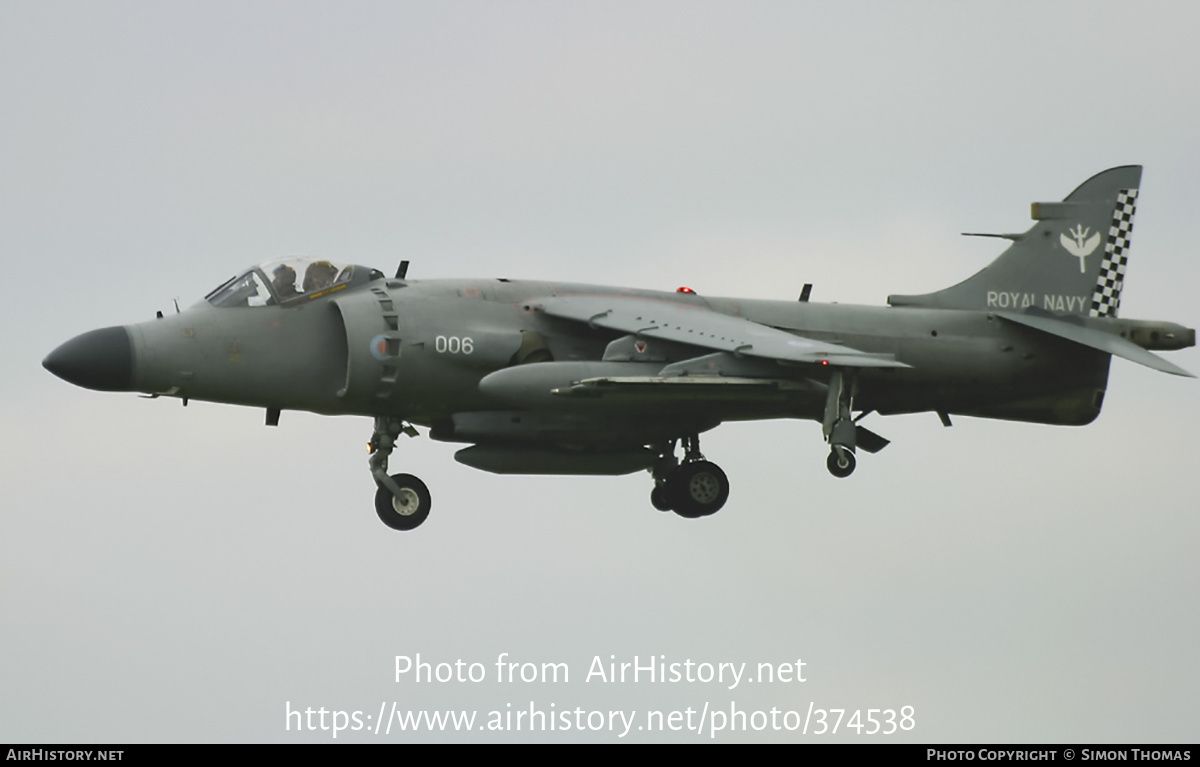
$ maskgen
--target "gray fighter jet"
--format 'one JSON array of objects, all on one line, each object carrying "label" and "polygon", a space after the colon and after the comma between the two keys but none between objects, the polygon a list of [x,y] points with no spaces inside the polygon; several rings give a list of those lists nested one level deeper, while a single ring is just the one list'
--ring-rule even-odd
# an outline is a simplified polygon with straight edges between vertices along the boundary
[{"label": "gray fighter jet", "polygon": [[377,485],[376,513],[392,529],[411,530],[426,519],[432,502],[424,482],[408,474],[388,475],[387,464],[399,436],[427,428],[432,439],[469,444],[455,458],[466,465],[496,473],[618,475],[647,469],[653,477],[652,505],[693,519],[714,513],[726,503],[730,484],[721,469],[701,455],[699,435],[726,421],[786,418],[819,421],[830,450],[826,468],[838,478],[854,472],[857,452],[877,453],[889,442],[859,423],[867,414],[937,413],[947,427],[953,414],[1051,424],[1086,425],[1099,415],[1113,355],[1171,374],[1191,375],[1150,351],[1193,347],[1196,331],[1168,322],[1117,319],[1142,168],[1128,165],[1107,170],[1086,181],[1061,202],[1032,204],[1033,228],[1022,234],[999,235],[1012,243],[993,263],[959,284],[925,295],[889,296],[887,308],[809,303],[809,285],[795,302],[706,297],[685,288],[670,292],[510,280],[409,280],[405,261],[393,279],[372,268],[314,259],[284,259],[256,266],[218,286],[197,307],[142,323],[89,331],[57,347],[42,364],[57,376],[82,387],[264,407],[267,425],[276,426],[284,409],[374,417],[369,467]]}]

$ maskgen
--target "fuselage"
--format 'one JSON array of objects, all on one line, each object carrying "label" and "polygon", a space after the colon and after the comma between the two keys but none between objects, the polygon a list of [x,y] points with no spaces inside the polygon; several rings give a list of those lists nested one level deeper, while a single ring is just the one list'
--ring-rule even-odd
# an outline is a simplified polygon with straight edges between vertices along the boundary
[{"label": "fuselage", "polygon": [[[607,348],[621,334],[546,316],[536,310],[536,299],[553,296],[622,296],[708,309],[814,339],[893,356],[910,367],[857,371],[855,407],[885,414],[936,411],[1062,424],[1086,424],[1098,414],[1107,377],[1109,356],[1001,321],[983,312],[702,297],[698,295],[573,284],[506,280],[449,280],[411,281],[379,279],[297,305],[215,306],[205,301],[183,312],[126,327],[132,346],[133,368],[129,389],[155,394],[276,409],[307,410],[325,414],[390,415],[432,427],[460,413],[513,410],[513,404],[481,392],[478,382],[492,372],[522,364],[602,362]],[[761,418],[820,418],[825,399],[819,385],[772,396],[705,402],[704,417],[712,422]],[[829,372],[812,365],[777,365],[778,379],[822,383]],[[624,363],[650,375],[665,364],[706,352],[669,344],[665,354],[652,363]],[[576,400],[554,404],[555,409],[602,413],[611,404]],[[621,411],[637,414],[637,403],[621,403]],[[662,413],[662,402],[647,404],[644,410]]]}]

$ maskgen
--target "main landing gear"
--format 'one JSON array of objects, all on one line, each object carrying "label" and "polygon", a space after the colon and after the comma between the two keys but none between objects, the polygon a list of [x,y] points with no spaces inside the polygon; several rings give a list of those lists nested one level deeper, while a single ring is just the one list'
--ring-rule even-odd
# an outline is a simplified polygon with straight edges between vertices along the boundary
[{"label": "main landing gear", "polygon": [[371,472],[378,486],[375,501],[377,514],[384,524],[396,530],[413,530],[428,518],[431,505],[431,496],[425,484],[418,478],[409,474],[387,475],[388,459],[400,434],[416,436],[416,430],[396,419],[377,417],[375,421],[375,429],[368,447],[371,454],[369,461]]},{"label": "main landing gear", "polygon": [[675,439],[666,446],[652,470],[656,485],[651,493],[651,504],[660,511],[673,511],[681,517],[696,518],[710,515],[720,510],[728,499],[729,483],[725,473],[715,464],[706,460],[700,452],[698,434],[683,439],[685,454],[682,464],[675,457]]}]

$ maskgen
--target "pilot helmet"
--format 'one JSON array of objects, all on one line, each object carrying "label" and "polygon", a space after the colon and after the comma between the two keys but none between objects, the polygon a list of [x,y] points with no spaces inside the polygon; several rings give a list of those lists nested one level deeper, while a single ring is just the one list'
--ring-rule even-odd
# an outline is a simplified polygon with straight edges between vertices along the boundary
[{"label": "pilot helmet", "polygon": [[306,270],[304,280],[304,290],[308,291],[327,287],[333,283],[337,273],[337,268],[327,260],[320,260],[309,265]]}]

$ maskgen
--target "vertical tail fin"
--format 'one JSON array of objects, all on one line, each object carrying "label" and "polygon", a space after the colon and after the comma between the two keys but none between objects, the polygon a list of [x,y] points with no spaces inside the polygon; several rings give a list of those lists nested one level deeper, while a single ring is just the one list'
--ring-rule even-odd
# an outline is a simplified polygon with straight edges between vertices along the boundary
[{"label": "vertical tail fin", "polygon": [[1142,166],[1122,166],[1101,172],[1083,183],[1060,203],[1033,203],[1031,213],[1037,224],[1021,235],[1002,235],[1014,243],[985,268],[957,285],[930,294],[888,296],[890,305],[956,309],[1021,311],[1032,307],[1053,313],[1106,317],[1117,316],[1127,263]]}]

